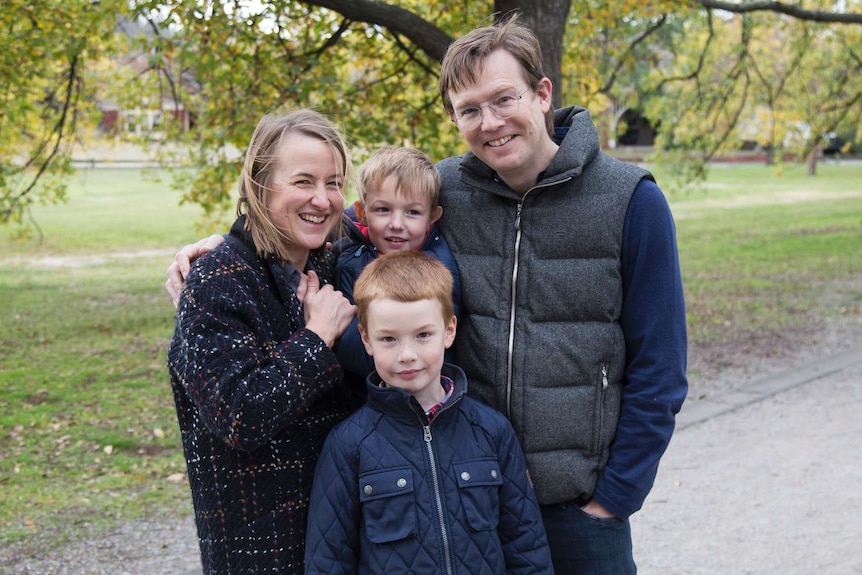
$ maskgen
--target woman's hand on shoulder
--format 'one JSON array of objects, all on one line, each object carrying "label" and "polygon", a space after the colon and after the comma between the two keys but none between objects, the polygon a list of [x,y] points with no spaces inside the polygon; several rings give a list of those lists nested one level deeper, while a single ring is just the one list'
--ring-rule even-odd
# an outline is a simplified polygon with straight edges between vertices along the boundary
[{"label": "woman's hand on shoulder", "polygon": [[314,271],[309,271],[307,275],[302,277],[297,294],[304,307],[304,312],[306,323],[306,328],[316,333],[331,349],[335,342],[348,327],[356,313],[355,307],[341,292],[336,290],[330,285],[321,286],[319,278]]}]

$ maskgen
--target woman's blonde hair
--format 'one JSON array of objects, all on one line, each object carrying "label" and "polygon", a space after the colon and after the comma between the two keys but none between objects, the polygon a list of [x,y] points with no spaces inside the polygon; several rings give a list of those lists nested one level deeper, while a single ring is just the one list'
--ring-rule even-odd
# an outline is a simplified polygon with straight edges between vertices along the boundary
[{"label": "woman's blonde hair", "polygon": [[[300,109],[284,114],[268,114],[263,116],[256,127],[246,153],[243,169],[239,184],[239,197],[236,210],[237,216],[247,215],[245,226],[250,234],[260,257],[272,256],[295,265],[288,252],[288,246],[295,241],[290,232],[279,230],[274,223],[268,209],[268,197],[272,190],[273,179],[279,164],[279,149],[285,138],[292,134],[300,134],[317,139],[329,145],[340,164],[336,167],[343,182],[342,192],[353,180],[353,169],[345,139],[336,127],[323,115],[311,109]],[[339,236],[343,234],[341,211],[334,219],[332,232]],[[343,201],[339,205],[340,210],[344,208]]]}]

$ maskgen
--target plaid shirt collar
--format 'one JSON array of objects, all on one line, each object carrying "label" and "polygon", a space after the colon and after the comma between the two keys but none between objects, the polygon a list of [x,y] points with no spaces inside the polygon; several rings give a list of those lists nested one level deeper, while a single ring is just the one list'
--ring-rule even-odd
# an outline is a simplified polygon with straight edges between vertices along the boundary
[{"label": "plaid shirt collar", "polygon": [[441,375],[441,384],[446,393],[442,401],[428,410],[426,413],[428,419],[428,423],[431,423],[436,416],[440,412],[451,397],[454,391],[455,387],[454,381],[448,377]]}]

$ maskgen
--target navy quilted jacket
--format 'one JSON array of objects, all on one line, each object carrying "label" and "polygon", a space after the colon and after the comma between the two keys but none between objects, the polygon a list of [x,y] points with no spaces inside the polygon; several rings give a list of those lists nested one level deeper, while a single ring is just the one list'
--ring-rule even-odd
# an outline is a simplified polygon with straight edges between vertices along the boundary
[{"label": "navy quilted jacket", "polygon": [[430,424],[416,400],[401,388],[379,387],[376,372],[369,376],[368,403],[335,428],[327,438],[315,472],[309,514],[306,549],[306,574],[457,574],[461,575],[552,574],[553,570],[545,532],[535,494],[528,479],[524,457],[511,426],[501,414],[466,396],[466,378],[459,368],[446,364],[443,373],[455,381],[454,394]]}]

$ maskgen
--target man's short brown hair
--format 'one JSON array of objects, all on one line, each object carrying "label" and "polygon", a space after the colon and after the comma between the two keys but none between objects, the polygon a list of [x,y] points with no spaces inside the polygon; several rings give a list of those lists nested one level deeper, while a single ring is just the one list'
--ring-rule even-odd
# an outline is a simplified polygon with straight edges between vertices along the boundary
[{"label": "man's short brown hair", "polygon": [[449,92],[458,91],[475,82],[488,56],[498,50],[506,50],[521,64],[525,79],[531,89],[535,90],[544,76],[542,65],[542,54],[538,39],[530,29],[518,23],[518,15],[516,14],[506,20],[497,24],[477,28],[458,39],[450,45],[442,61],[438,85],[445,109],[450,115],[454,114]]}]

